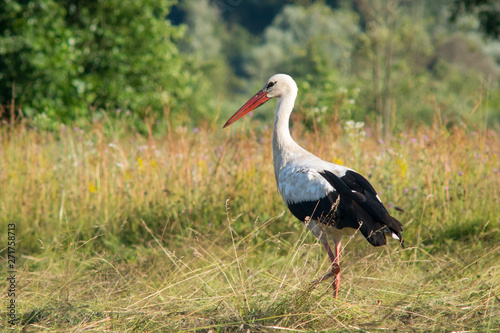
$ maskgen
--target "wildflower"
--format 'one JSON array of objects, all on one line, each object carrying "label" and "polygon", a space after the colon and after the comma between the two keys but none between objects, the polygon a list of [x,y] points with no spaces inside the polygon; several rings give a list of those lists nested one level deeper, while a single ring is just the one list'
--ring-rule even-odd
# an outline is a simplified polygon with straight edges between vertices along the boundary
[{"label": "wildflower", "polygon": [[463,171],[460,170],[458,173],[459,176],[462,176],[464,174]]},{"label": "wildflower", "polygon": [[405,194],[409,192],[409,189],[407,188],[405,188],[403,192],[405,193]]},{"label": "wildflower", "polygon": [[349,120],[344,124],[344,128],[348,135],[353,138],[360,138],[361,140],[366,136],[366,132],[364,129],[364,122],[356,122],[353,120]]},{"label": "wildflower", "polygon": [[347,121],[346,122],[344,128],[345,130],[349,130],[353,128],[354,128],[355,124],[354,120],[349,120]]},{"label": "wildflower", "polygon": [[406,176],[407,170],[407,165],[406,161],[400,158],[398,158],[396,162],[400,167],[400,177],[402,177]]},{"label": "wildflower", "polygon": [[334,158],[333,161],[334,163],[339,165],[343,165],[343,163],[344,163],[342,159]]},{"label": "wildflower", "polygon": [[196,126],[193,130],[193,133],[198,133],[199,132],[199,128],[197,127]]}]

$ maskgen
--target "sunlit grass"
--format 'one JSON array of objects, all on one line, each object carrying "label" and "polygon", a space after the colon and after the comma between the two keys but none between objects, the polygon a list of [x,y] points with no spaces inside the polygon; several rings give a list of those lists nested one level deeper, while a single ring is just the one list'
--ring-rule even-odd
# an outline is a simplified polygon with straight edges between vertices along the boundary
[{"label": "sunlit grass", "polygon": [[[19,329],[66,331],[145,331],[212,330],[216,331],[322,330],[446,330],[495,331],[500,325],[498,314],[500,309],[500,217],[499,136],[496,130],[476,130],[465,126],[449,128],[442,126],[411,128],[382,141],[377,130],[365,126],[366,136],[353,137],[340,123],[322,131],[308,132],[296,121],[292,135],[307,149],[325,159],[350,166],[369,178],[394,216],[403,223],[407,249],[400,249],[394,241],[382,248],[372,248],[361,236],[345,242],[339,300],[334,300],[328,283],[312,288],[308,283],[328,270],[328,260],[319,243],[286,211],[277,191],[271,161],[271,129],[248,128],[248,123],[227,131],[210,126],[193,130],[179,127],[158,135],[143,136],[136,133],[109,132],[99,121],[89,129],[66,128],[58,132],[40,132],[23,126],[1,129],[0,157],[1,215],[2,226],[16,222],[19,279],[18,310],[22,317]],[[6,229],[2,227],[1,242],[6,245]]]}]

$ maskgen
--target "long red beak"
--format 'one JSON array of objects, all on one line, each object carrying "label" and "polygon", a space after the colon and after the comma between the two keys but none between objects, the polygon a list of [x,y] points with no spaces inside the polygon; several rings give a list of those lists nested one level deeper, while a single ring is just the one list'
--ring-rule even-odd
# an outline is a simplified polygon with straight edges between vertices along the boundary
[{"label": "long red beak", "polygon": [[224,125],[223,128],[224,128],[230,125],[235,122],[249,112],[257,108],[269,100],[270,98],[266,96],[267,94],[268,93],[263,90],[261,90],[257,93],[244,104]]}]

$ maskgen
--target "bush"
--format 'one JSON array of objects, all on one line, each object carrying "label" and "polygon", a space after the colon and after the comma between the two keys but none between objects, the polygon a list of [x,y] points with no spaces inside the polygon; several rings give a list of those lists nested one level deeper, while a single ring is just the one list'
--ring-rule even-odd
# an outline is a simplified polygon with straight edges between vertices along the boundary
[{"label": "bush", "polygon": [[161,0],[132,0],[125,3],[117,0],[107,1],[37,0],[28,2],[22,1],[6,1],[0,12],[0,24],[2,31],[0,38],[0,104],[7,105],[14,97],[19,111],[28,116],[43,113],[50,119],[67,121],[87,116],[90,109],[112,109],[123,108],[142,113],[149,109],[154,113],[162,112],[162,106],[166,104],[172,107],[194,110],[197,106],[191,103],[193,92],[190,88],[192,79],[186,69],[186,61],[181,57],[175,42],[182,36],[183,28],[171,26],[166,18],[172,2]]}]

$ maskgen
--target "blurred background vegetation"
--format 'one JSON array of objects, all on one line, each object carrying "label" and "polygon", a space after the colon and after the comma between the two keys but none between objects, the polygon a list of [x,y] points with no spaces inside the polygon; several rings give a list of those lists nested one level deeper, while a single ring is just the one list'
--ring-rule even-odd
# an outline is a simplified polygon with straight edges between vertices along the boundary
[{"label": "blurred background vegetation", "polygon": [[[500,4],[492,0],[405,1],[391,0],[334,0],[326,1],[290,0],[286,1],[226,0],[169,1],[165,0],[91,1],[71,0],[5,0],[0,9],[0,110],[3,123],[23,119],[39,129],[57,129],[64,124],[84,125],[104,119],[121,118],[129,127],[152,130],[164,121],[195,127],[220,122],[230,115],[274,73],[283,72],[292,75],[299,85],[298,111],[308,126],[322,126],[340,118],[372,121],[390,131],[396,127],[430,122],[437,117],[446,124],[485,122],[490,125],[500,124]],[[254,118],[268,120],[274,113],[259,111]],[[146,127],[144,119],[152,119]]]}]

